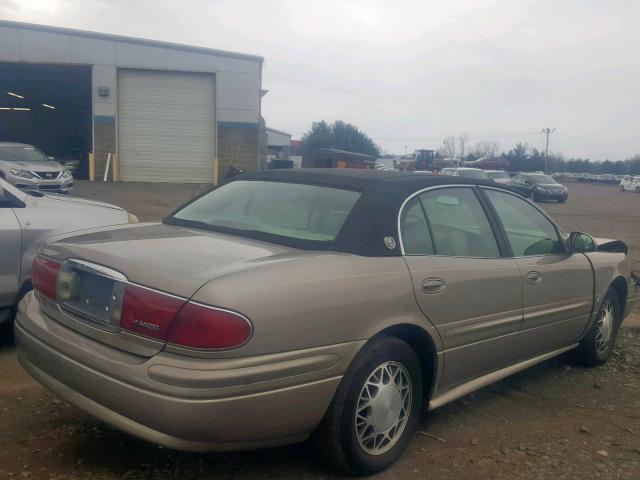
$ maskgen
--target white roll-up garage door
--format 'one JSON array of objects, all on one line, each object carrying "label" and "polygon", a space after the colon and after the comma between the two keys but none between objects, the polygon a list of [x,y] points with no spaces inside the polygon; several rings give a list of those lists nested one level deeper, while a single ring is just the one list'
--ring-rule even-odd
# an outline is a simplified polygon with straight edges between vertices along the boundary
[{"label": "white roll-up garage door", "polygon": [[118,136],[121,180],[128,181],[208,183],[213,182],[213,165],[215,153],[215,88],[213,75],[203,74],[133,70],[120,70],[118,82]]}]

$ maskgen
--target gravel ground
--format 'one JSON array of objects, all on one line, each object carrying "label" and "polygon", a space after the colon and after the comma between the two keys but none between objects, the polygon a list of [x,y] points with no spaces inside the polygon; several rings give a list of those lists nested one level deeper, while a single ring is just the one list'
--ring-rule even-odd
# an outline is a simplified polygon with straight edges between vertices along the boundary
[{"label": "gravel ground", "polygon": [[[578,367],[562,358],[547,362],[500,382],[426,415],[419,431],[398,463],[377,477],[383,479],[456,479],[460,478],[491,479],[524,478],[529,479],[640,478],[640,315],[634,315],[621,331],[613,358],[607,365],[593,369]],[[32,380],[17,364],[14,347],[10,341],[0,346],[0,478],[70,479],[252,479],[271,478],[294,479],[323,479],[342,478],[340,474],[321,462],[308,444],[258,451],[221,454],[194,454],[171,451],[136,439],[110,428],[54,397]],[[567,230],[580,229],[600,236],[621,238],[629,243],[635,268],[640,269],[640,195],[618,193],[615,187],[569,183],[570,198],[567,204],[543,204]],[[81,184],[76,193],[119,204],[145,219],[159,218],[200,190],[191,186],[97,185]]]}]

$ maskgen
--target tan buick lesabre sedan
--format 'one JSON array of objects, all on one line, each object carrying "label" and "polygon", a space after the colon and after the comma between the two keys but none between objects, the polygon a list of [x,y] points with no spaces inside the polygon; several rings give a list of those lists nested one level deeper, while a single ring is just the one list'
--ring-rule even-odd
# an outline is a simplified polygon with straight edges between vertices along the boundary
[{"label": "tan buick lesabre sedan", "polygon": [[325,457],[353,474],[373,473],[388,466],[401,455],[416,427],[424,405],[434,409],[494,381],[569,350],[586,365],[601,365],[612,352],[619,326],[638,295],[622,241],[598,240],[582,233],[565,234],[540,208],[501,185],[480,180],[379,171],[313,169],[247,173],[181,207],[161,223],[104,228],[59,238],[42,248],[33,264],[33,291],[21,302],[15,329],[20,361],[30,374],[53,392],[104,421],[134,435],[179,450],[221,450],[255,448],[301,441],[313,436]]}]

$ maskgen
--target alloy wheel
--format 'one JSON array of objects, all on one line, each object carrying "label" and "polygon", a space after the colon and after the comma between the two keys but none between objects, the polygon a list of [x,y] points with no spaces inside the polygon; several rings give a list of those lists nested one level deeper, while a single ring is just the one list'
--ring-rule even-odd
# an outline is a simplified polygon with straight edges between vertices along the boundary
[{"label": "alloy wheel", "polygon": [[614,315],[614,309],[613,305],[610,301],[606,301],[601,308],[596,325],[597,327],[597,332],[595,342],[596,350],[600,353],[606,352],[609,346],[614,328],[614,324],[615,320]]},{"label": "alloy wheel", "polygon": [[399,440],[406,426],[411,411],[412,395],[412,387],[411,378],[406,368],[400,363],[389,361],[378,366],[368,377],[360,393],[356,407],[355,422],[355,432],[359,446],[367,453],[371,455],[380,455],[391,449]]}]

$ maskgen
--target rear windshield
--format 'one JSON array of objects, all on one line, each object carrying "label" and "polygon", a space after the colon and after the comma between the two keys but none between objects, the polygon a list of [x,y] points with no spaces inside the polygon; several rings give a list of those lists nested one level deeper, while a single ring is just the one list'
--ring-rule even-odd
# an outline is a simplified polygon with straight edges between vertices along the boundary
[{"label": "rear windshield", "polygon": [[552,184],[557,183],[551,176],[542,174],[537,174],[535,175],[528,175],[528,177],[532,182],[540,184]]},{"label": "rear windshield", "polygon": [[238,180],[214,190],[192,202],[165,219],[166,223],[225,232],[294,246],[300,248],[327,249],[337,235],[360,196],[359,192],[315,185],[279,182]]},{"label": "rear windshield", "polygon": [[35,162],[50,161],[48,157],[41,151],[35,147],[15,145],[0,145],[0,160],[15,162]]}]

